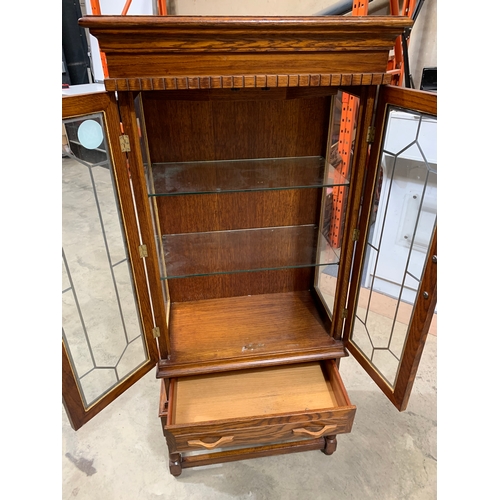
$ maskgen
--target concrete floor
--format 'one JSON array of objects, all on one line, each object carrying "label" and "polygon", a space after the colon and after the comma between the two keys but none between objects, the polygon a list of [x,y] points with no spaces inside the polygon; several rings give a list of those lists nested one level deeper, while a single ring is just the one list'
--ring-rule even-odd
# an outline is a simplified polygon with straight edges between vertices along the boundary
[{"label": "concrete floor", "polygon": [[167,448],[161,431],[158,410],[159,383],[153,370],[77,432],[73,431],[63,409],[62,426],[62,498],[84,500],[217,499],[326,499],[429,500],[437,498],[436,383],[437,337],[429,334],[407,410],[402,413],[397,411],[352,357],[342,360],[340,371],[351,400],[358,407],[351,434],[338,435],[338,449],[331,457],[317,451],[249,460],[184,470],[179,478],[169,475]]}]

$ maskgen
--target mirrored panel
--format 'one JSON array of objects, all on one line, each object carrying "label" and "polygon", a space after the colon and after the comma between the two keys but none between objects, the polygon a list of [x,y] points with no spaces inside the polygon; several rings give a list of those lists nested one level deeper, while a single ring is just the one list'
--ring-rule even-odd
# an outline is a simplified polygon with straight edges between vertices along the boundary
[{"label": "mirrored panel", "polygon": [[139,315],[127,248],[125,244],[120,210],[117,205],[117,199],[102,113],[63,121],[63,131],[66,135],[66,143],[63,147],[62,174],[62,335],[84,406],[86,410],[122,381],[148,361],[148,356]]},{"label": "mirrored panel", "polygon": [[[320,242],[318,261],[322,266],[316,271],[316,288],[329,314],[333,312],[341,250],[344,234],[344,227],[347,202],[349,195],[349,185],[359,105],[359,98],[345,92],[338,92],[332,99],[329,140],[329,149],[327,153],[328,163],[336,176],[347,179],[344,184],[328,184],[324,191],[321,224],[321,230],[323,237]],[[333,254],[336,258],[332,259]]]},{"label": "mirrored panel", "polygon": [[370,226],[351,340],[361,351],[390,386],[394,387],[400,364],[425,263],[437,220],[437,175],[436,118],[429,116],[389,106],[379,166],[378,180],[371,211]]}]

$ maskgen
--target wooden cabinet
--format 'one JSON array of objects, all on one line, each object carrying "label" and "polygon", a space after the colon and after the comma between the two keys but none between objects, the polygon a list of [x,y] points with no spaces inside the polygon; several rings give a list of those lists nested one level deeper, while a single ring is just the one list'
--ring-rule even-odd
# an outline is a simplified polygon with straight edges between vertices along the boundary
[{"label": "wooden cabinet", "polygon": [[[178,476],[185,467],[319,448],[329,455],[335,450],[337,434],[351,432],[355,411],[339,374],[340,360],[350,351],[399,409],[405,409],[436,302],[436,214],[432,210],[437,166],[434,160],[436,95],[392,87],[386,70],[389,50],[409,22],[407,18],[210,18],[102,16],[83,18],[80,23],[96,36],[106,57],[110,76],[104,93],[63,98],[63,122],[68,130],[69,158],[89,168],[108,166],[116,215],[129,272],[130,299],[140,320],[136,327],[143,349],[132,349],[129,334],[122,354],[95,353],[100,341],[86,331],[84,314],[79,314],[85,343],[65,333],[63,340],[63,397],[73,426],[76,430],[155,364],[161,384],[159,416],[170,454],[170,471]],[[401,272],[384,288],[377,262],[390,262],[396,244]],[[65,267],[75,311],[82,311],[67,257]],[[116,378],[86,389],[87,380],[108,370]],[[113,270],[111,284],[122,311],[120,283]],[[407,192],[391,197],[396,182],[410,182]],[[406,119],[407,127],[384,126],[390,118]],[[79,356],[92,358],[86,371],[79,367]],[[127,369],[117,370],[122,359],[129,359]],[[114,328],[108,323],[102,328],[105,336]],[[129,325],[121,314],[121,327]],[[394,218],[394,206],[402,212]]]}]

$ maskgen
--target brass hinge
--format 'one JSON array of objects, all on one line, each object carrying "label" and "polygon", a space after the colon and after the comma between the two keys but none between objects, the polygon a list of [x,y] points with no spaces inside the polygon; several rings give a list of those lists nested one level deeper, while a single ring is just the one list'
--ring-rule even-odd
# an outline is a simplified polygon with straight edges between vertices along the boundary
[{"label": "brass hinge", "polygon": [[155,338],[161,337],[160,336],[160,328],[158,327],[154,327],[152,331],[154,339]]},{"label": "brass hinge", "polygon": [[123,152],[129,152],[131,151],[130,147],[130,143],[128,135],[120,135],[119,138],[121,150]]},{"label": "brass hinge", "polygon": [[372,143],[374,142],[375,134],[375,127],[373,126],[369,126],[368,129],[366,140],[367,143]]},{"label": "brass hinge", "polygon": [[145,245],[140,245],[139,248],[139,252],[140,258],[144,258],[148,257],[148,253],[147,246]]},{"label": "brass hinge", "polygon": [[353,230],[353,234],[352,239],[354,241],[358,241],[360,233],[359,229],[354,228],[356,229]]},{"label": "brass hinge", "polygon": [[348,309],[346,308],[344,308],[342,312],[342,319],[346,319],[348,314]]}]

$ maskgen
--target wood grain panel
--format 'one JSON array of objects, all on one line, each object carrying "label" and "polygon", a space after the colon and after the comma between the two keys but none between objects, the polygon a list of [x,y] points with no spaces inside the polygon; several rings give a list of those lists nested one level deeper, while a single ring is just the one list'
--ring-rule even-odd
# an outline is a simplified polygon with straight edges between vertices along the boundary
[{"label": "wood grain panel", "polygon": [[301,156],[323,156],[326,149],[325,129],[328,124],[330,100],[329,96],[323,96],[312,99],[264,100],[253,99],[242,101],[224,100],[208,102],[197,100],[202,97],[198,93],[194,101],[158,99],[154,98],[156,94],[143,96],[143,103],[145,118],[145,131],[150,149],[151,163],[183,161],[199,161]]},{"label": "wood grain panel", "polygon": [[170,280],[169,285],[170,298],[174,302],[195,301],[199,300],[262,294],[310,290],[314,276],[314,268],[292,269],[267,271],[198,277],[194,277]]},{"label": "wood grain panel", "polygon": [[[162,235],[192,232],[216,231],[236,229],[313,224],[318,221],[321,196],[321,189],[302,189],[298,190],[271,191],[247,193],[227,193],[220,195],[213,194],[201,195],[190,195],[170,197],[156,197]],[[172,216],[179,213],[181,216]]]},{"label": "wood grain panel", "polygon": [[306,363],[299,365],[273,367],[261,370],[243,370],[236,373],[225,373],[194,377],[178,378],[176,400],[172,402],[174,409],[172,424],[189,424],[216,420],[273,415],[274,414],[319,410],[338,406],[333,390],[324,377],[319,363]]},{"label": "wood grain panel", "polygon": [[214,139],[216,143],[216,157],[220,160],[243,158],[256,158],[324,155],[325,148],[324,127],[328,120],[329,100],[326,96],[314,99],[300,100],[233,101],[231,102],[223,101],[213,104],[214,122]]},{"label": "wood grain panel", "polygon": [[225,51],[229,45],[233,51],[268,51],[285,50],[306,51],[343,50],[347,48],[370,49],[390,46],[402,31],[414,23],[404,16],[379,16],[375,18],[367,16],[351,17],[330,16],[326,17],[217,17],[177,16],[171,17],[141,16],[87,16],[78,21],[81,26],[89,28],[92,34],[98,38],[103,51],[114,52],[125,50],[146,53],[163,51],[182,52],[195,50],[201,52]]},{"label": "wood grain panel", "polygon": [[[164,78],[170,76],[177,77],[176,88],[200,88],[199,79],[190,83],[189,78],[216,75],[235,77],[229,81],[222,81],[222,86],[228,88],[245,86],[244,76],[263,74],[268,76],[265,86],[276,87],[280,83],[284,86],[285,82],[278,82],[278,74],[300,75],[308,81],[299,81],[299,86],[320,85],[320,74],[346,74],[383,73],[388,60],[387,51],[368,50],[366,53],[351,51],[320,53],[311,52],[263,53],[259,54],[227,52],[223,53],[197,53],[195,57],[187,58],[185,54],[172,53],[162,54],[154,54],[148,57],[143,54],[117,53],[107,53],[107,61],[110,78]],[[314,75],[315,80],[309,81],[310,75]],[[268,81],[271,77],[276,81]]]},{"label": "wood grain panel", "polygon": [[295,353],[320,352],[327,358],[329,352],[334,355],[339,344],[330,337],[318,313],[313,299],[308,291],[273,294],[247,296],[179,303],[173,303],[171,309],[170,328],[172,351],[171,359],[160,362],[162,373],[168,372],[168,367],[175,367],[181,365],[193,365],[193,369],[203,374],[203,363],[218,363],[218,371],[225,371],[219,366],[223,360],[234,360],[241,364],[240,369],[247,359],[279,353]]},{"label": "wood grain panel", "polygon": [[152,163],[183,161],[215,160],[215,150],[212,119],[212,105],[207,101],[200,101],[143,99],[143,103],[145,122],[145,131],[148,141],[150,157]]}]

